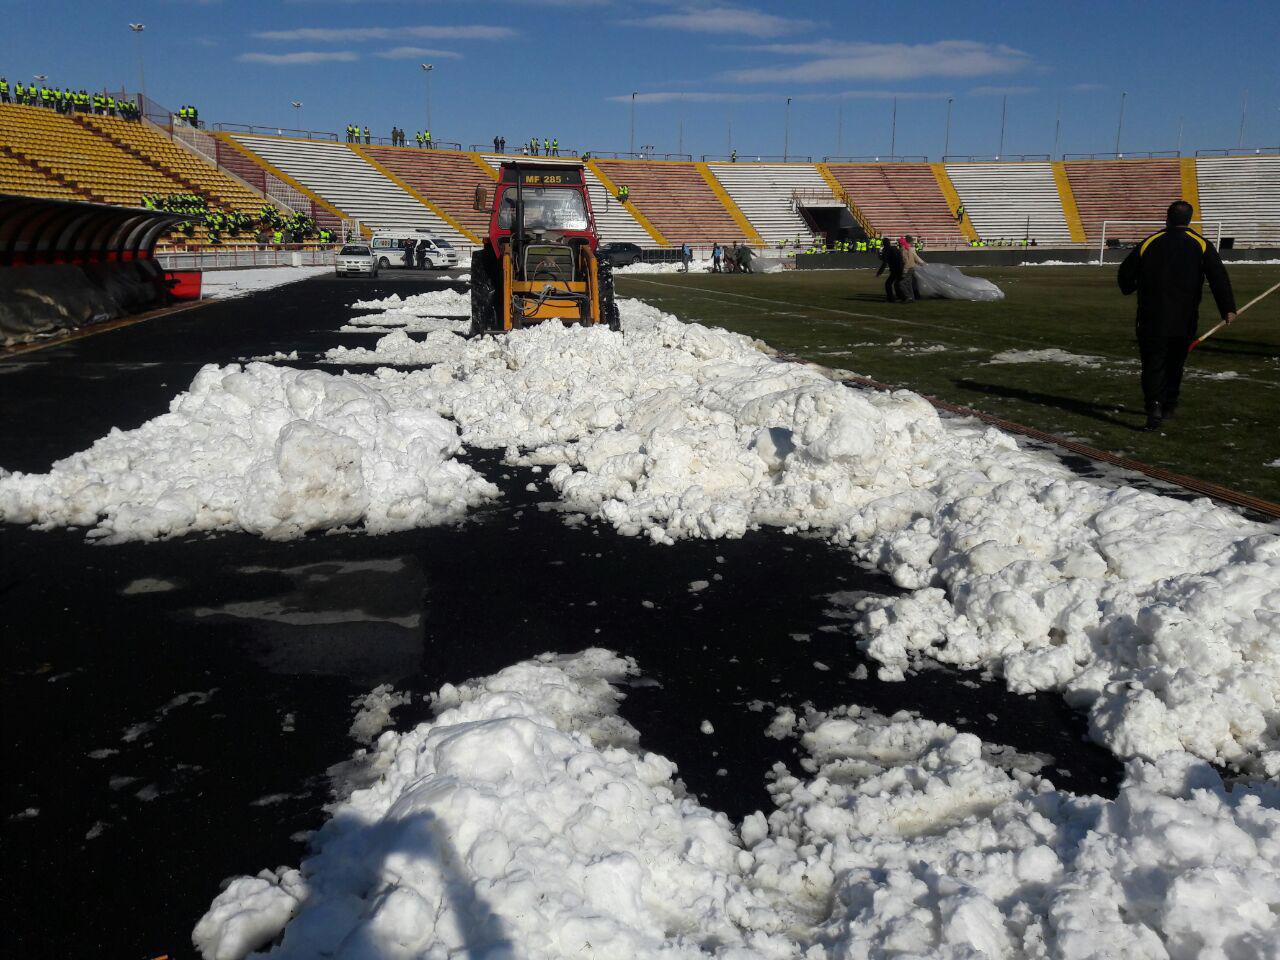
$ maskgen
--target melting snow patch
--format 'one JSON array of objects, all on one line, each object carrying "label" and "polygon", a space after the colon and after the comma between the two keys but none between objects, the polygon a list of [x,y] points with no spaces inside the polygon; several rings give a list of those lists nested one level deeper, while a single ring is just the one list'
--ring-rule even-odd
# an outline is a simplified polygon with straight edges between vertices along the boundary
[{"label": "melting snow patch", "polygon": [[370,744],[379,733],[391,724],[391,711],[396,707],[410,703],[413,697],[408,693],[395,692],[391,684],[382,684],[363,696],[355,700],[353,704],[358,710],[348,734],[359,743]]},{"label": "melting snow patch", "polygon": [[1086,355],[1075,355],[1057,348],[1034,350],[1007,350],[993,355],[987,364],[1055,363],[1072,366],[1095,369],[1101,367],[1105,362],[1104,358]]},{"label": "melting snow patch", "polygon": [[461,292],[450,289],[444,289],[413,295],[403,298],[395,294],[381,300],[359,301],[351,305],[352,309],[386,311],[418,317],[471,317],[470,292]]}]

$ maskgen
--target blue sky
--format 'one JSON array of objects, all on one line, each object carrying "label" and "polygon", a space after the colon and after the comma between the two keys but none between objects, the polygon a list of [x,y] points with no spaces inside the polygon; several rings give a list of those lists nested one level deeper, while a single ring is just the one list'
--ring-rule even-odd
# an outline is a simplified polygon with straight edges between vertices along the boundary
[{"label": "blue sky", "polygon": [[1007,96],[1005,154],[1050,152],[1061,109],[1060,151],[1085,152],[1113,150],[1122,91],[1125,95],[1123,150],[1173,149],[1182,117],[1184,149],[1236,146],[1247,89],[1246,146],[1280,144],[1280,2],[927,2],[668,0],[102,0],[0,0],[0,72],[13,80],[40,74],[76,87],[137,87],[139,62],[129,22],[142,22],[147,93],[168,107],[195,101],[204,120],[292,126],[297,99],[306,128],[340,130],[350,119],[385,135],[394,122],[412,132],[427,125],[422,61],[430,62],[435,139],[482,142],[501,132],[512,142],[541,135],[600,151],[629,149],[631,94],[636,93],[636,144],[673,152],[681,145],[692,154],[726,153],[729,141],[744,155],[782,153],[789,96],[792,154],[884,155],[890,149],[893,97],[897,97],[896,152],[940,157],[948,100],[952,97],[951,154],[994,154],[998,146],[1002,97]]}]

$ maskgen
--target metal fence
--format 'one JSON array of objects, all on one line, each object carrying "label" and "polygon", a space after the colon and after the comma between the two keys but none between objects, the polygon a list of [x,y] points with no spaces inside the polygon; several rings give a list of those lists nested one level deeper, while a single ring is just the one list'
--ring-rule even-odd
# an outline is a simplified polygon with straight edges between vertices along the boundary
[{"label": "metal fence", "polygon": [[1182,156],[1179,152],[1175,151],[1126,151],[1117,153],[1113,152],[1091,153],[1062,153],[1062,160],[1107,160],[1140,159],[1175,158]]},{"label": "metal fence", "polygon": [[217,131],[254,135],[285,136],[300,139],[337,142],[339,137],[338,133],[325,131],[300,130],[282,127],[273,127],[234,123],[221,122],[213,124],[213,129]]},{"label": "metal fence", "polygon": [[1225,148],[1199,149],[1195,151],[1195,157],[1216,157],[1274,155],[1280,154],[1280,146],[1273,146],[1269,147],[1241,148]]},{"label": "metal fence", "polygon": [[311,266],[334,266],[336,250],[332,247],[287,247],[281,248],[244,245],[228,245],[218,248],[207,248],[196,251],[179,251],[157,252],[156,259],[165,270],[210,270],[255,267]]},{"label": "metal fence", "polygon": [[872,155],[870,156],[824,156],[821,162],[847,162],[860,163],[873,162],[877,163],[888,162],[928,162],[928,156],[904,155]]},{"label": "metal fence", "polygon": [[1047,162],[1051,160],[1051,154],[1005,154],[1001,155],[943,155],[942,162],[1022,162],[1026,161],[1039,162]]},{"label": "metal fence", "polygon": [[[782,155],[769,155],[757,154],[753,155],[733,154],[721,155],[717,154],[701,155],[702,162],[787,162],[808,163],[812,162],[812,156],[806,156],[786,154]],[[692,159],[690,156],[682,159]]]}]

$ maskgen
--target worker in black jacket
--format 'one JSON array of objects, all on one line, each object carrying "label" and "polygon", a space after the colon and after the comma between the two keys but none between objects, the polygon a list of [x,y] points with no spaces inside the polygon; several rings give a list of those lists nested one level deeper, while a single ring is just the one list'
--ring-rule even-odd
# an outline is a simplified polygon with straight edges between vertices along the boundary
[{"label": "worker in black jacket", "polygon": [[912,302],[911,290],[906,286],[904,272],[905,262],[902,250],[887,237],[882,238],[879,256],[881,263],[876,275],[877,279],[887,268],[890,275],[884,284],[887,302]]},{"label": "worker in black jacket", "polygon": [[1123,260],[1117,277],[1122,294],[1138,293],[1136,331],[1142,367],[1141,381],[1147,418],[1144,430],[1154,431],[1176,411],[1185,362],[1191,343],[1196,335],[1203,284],[1207,278],[1222,320],[1229,325],[1237,316],[1230,281],[1216,248],[1189,226],[1194,212],[1190,203],[1180,199],[1168,207],[1165,229],[1145,239]]}]

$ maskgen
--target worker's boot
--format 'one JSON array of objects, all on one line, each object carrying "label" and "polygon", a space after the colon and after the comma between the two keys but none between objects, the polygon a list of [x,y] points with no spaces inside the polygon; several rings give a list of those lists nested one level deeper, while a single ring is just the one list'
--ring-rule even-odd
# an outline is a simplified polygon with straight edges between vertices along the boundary
[{"label": "worker's boot", "polygon": [[1176,419],[1177,404],[1175,400],[1174,402],[1166,402],[1162,407],[1162,418],[1166,421]]},{"label": "worker's boot", "polygon": [[1145,425],[1141,428],[1143,432],[1154,432],[1160,429],[1164,418],[1162,407],[1158,401],[1147,405],[1147,419]]}]

